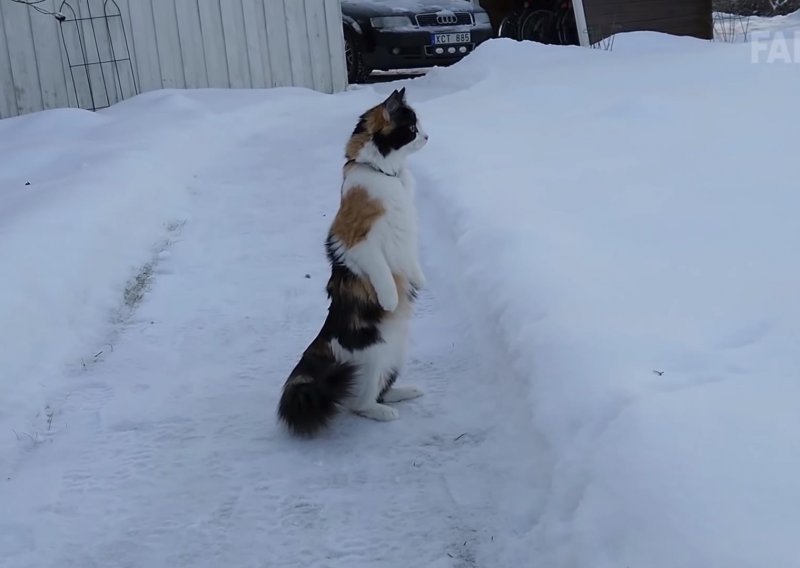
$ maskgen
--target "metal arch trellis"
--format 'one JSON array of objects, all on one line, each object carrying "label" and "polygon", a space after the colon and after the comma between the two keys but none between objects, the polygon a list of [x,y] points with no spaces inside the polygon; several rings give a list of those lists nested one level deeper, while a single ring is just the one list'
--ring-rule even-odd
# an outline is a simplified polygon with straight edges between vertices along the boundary
[{"label": "metal arch trellis", "polygon": [[[131,57],[124,23],[119,6],[115,0],[103,0],[103,15],[93,15],[91,8],[91,0],[84,0],[85,12],[81,10],[81,0],[76,0],[78,12],[69,0],[64,0],[61,4],[57,16],[60,26],[62,41],[71,75],[75,99],[79,107],[93,111],[111,106],[112,102],[105,67],[110,66],[112,92],[118,86],[119,101],[139,93]],[[91,104],[87,107],[81,107],[76,78],[76,70],[82,70],[85,77]],[[74,27],[80,51],[74,62],[67,42],[65,25]],[[103,58],[98,40],[96,22],[100,28],[104,25],[108,45],[109,57]],[[117,19],[122,35],[125,51],[121,52],[121,45],[116,47],[111,31],[111,23]],[[130,84],[133,89],[124,89],[119,67],[126,62],[130,72]],[[89,70],[94,67],[99,67],[100,75],[93,78]],[[94,54],[90,53],[93,44]],[[100,98],[104,93],[105,101]],[[95,90],[95,86],[102,87]]]}]

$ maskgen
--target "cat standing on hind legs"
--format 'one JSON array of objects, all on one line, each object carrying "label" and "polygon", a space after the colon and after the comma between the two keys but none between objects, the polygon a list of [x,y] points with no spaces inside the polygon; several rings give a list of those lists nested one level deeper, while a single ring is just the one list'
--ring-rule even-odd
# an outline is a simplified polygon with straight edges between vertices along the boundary
[{"label": "cat standing on hind legs", "polygon": [[405,359],[414,302],[418,291],[425,286],[425,277],[418,259],[417,223],[413,181],[406,167],[406,158],[426,145],[428,137],[421,127],[416,114],[405,99],[404,88],[362,114],[346,146],[340,204],[325,244],[331,272],[327,287],[330,304],[327,316],[318,334],[305,351],[285,382],[278,408],[278,416],[294,434],[311,435],[324,428],[342,406],[361,416],[384,422],[398,418],[399,412],[388,404],[422,396],[422,392],[414,386],[394,385]]}]

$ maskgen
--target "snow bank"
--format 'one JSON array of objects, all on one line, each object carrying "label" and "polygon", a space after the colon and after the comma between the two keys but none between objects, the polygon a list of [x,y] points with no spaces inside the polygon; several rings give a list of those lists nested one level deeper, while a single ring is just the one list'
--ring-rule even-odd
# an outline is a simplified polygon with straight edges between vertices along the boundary
[{"label": "snow bank", "polygon": [[799,120],[793,111],[796,70],[789,65],[752,65],[749,46],[707,43],[652,34],[629,34],[610,52],[491,41],[461,64],[406,83],[432,138],[417,160],[421,194],[428,207],[436,207],[454,236],[454,273],[489,329],[497,329],[520,380],[528,381],[536,431],[545,437],[553,454],[542,465],[550,470],[551,486],[530,489],[545,505],[532,511],[525,538],[511,538],[509,555],[495,565],[518,565],[531,556],[542,566],[675,568],[789,566],[796,564],[800,461],[800,416],[794,403],[800,396],[800,318],[797,211],[800,205],[794,160]]},{"label": "snow bank", "polygon": [[771,36],[796,37],[800,32],[800,10],[788,14],[767,17],[763,16],[740,16],[724,13],[714,14],[719,19],[716,23],[719,35],[729,41],[737,41],[741,42],[766,40]]}]

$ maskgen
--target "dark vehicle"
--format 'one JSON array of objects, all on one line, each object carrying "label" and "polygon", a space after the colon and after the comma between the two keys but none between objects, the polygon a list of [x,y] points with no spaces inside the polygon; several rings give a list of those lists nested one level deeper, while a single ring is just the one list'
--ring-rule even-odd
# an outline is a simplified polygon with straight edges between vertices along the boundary
[{"label": "dark vehicle", "polygon": [[474,50],[476,46],[494,36],[493,29],[488,15],[483,8],[469,0],[341,0],[346,54],[349,83],[363,82],[373,70],[387,70],[421,68],[450,65],[458,61]]}]

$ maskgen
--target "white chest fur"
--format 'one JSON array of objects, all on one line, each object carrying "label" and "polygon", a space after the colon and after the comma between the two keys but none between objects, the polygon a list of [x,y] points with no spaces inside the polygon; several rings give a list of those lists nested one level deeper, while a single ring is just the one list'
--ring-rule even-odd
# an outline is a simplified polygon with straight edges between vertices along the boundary
[{"label": "white chest fur", "polygon": [[396,176],[389,176],[366,166],[358,166],[349,173],[343,185],[343,193],[354,187],[362,187],[367,191],[371,198],[377,200],[385,212],[373,225],[367,238],[370,246],[381,252],[393,274],[404,277],[421,285],[419,268],[417,248],[417,217],[414,199],[414,182],[408,170],[404,169]]}]

